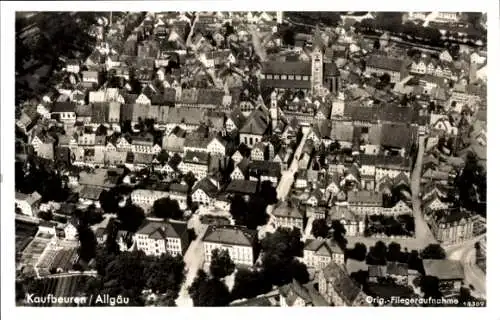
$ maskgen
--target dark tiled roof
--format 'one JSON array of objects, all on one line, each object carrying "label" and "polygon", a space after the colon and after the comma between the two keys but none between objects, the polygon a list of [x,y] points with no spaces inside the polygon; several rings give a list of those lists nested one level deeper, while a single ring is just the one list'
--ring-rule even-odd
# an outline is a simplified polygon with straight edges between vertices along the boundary
[{"label": "dark tiled roof", "polygon": [[180,238],[187,230],[187,224],[184,222],[173,222],[175,221],[168,222],[150,221],[146,221],[139,229],[136,234],[146,235],[149,237],[157,239],[176,238]]},{"label": "dark tiled roof", "polygon": [[263,63],[262,74],[291,75],[307,75],[307,76],[311,75],[311,64],[307,62],[286,62],[271,61]]},{"label": "dark tiled roof", "polygon": [[391,261],[388,261],[387,264],[387,274],[391,275],[402,276],[407,276],[408,274],[408,264],[404,263],[395,262]]},{"label": "dark tiled roof", "polygon": [[250,194],[255,194],[257,191],[258,182],[256,181],[244,180],[232,180],[227,187],[225,191],[227,193],[231,193]]},{"label": "dark tiled roof", "polygon": [[367,61],[365,66],[380,69],[393,71],[400,72],[404,62],[403,60],[386,56],[378,55],[371,55]]},{"label": "dark tiled roof", "polygon": [[215,197],[218,192],[217,186],[213,184],[213,183],[209,178],[205,177],[196,184],[193,188],[193,194],[196,190],[200,189],[205,192],[208,196],[213,197]]},{"label": "dark tiled roof", "polygon": [[352,305],[355,300],[359,294],[362,289],[352,280],[344,269],[334,262],[332,262],[323,269],[323,273],[328,282],[331,282],[335,291],[342,299],[347,305]]},{"label": "dark tiled roof", "polygon": [[207,230],[203,238],[203,241],[208,242],[220,243],[224,244],[246,246],[253,246],[254,242],[256,238],[256,232],[241,226],[234,226],[226,225],[224,226],[210,225]]},{"label": "dark tiled roof", "polygon": [[404,148],[408,148],[410,147],[412,131],[410,129],[409,125],[405,124],[383,124],[382,127],[381,141],[380,142],[382,146],[391,147]]},{"label": "dark tiled roof", "polygon": [[72,102],[55,102],[52,107],[51,113],[67,112],[75,112],[76,108],[76,104]]},{"label": "dark tiled roof", "polygon": [[423,259],[423,264],[425,275],[434,276],[441,280],[449,280],[464,279],[464,270],[462,265],[460,261],[452,260]]}]

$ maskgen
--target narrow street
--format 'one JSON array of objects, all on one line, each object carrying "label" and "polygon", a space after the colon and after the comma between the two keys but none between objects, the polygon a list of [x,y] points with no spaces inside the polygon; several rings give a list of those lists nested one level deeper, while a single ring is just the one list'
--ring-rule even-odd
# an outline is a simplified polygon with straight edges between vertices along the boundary
[{"label": "narrow street", "polygon": [[412,201],[413,211],[415,222],[415,235],[416,239],[420,244],[421,249],[431,243],[437,243],[435,238],[425,220],[421,208],[420,181],[421,178],[423,158],[425,149],[425,137],[421,135],[418,139],[418,151],[414,169],[411,175],[411,181]]}]

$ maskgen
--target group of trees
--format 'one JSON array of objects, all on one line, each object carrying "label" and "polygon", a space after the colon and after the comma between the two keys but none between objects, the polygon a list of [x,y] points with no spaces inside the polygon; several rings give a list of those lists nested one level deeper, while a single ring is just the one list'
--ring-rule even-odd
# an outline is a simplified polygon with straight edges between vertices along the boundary
[{"label": "group of trees", "polygon": [[209,275],[203,270],[199,270],[196,277],[188,290],[189,293],[193,301],[194,306],[226,306],[231,302],[230,292],[226,284],[224,283],[223,278],[232,274],[235,270],[235,265],[230,256],[227,250],[214,249],[212,252],[212,256],[209,269],[210,273]]},{"label": "group of trees", "polygon": [[476,154],[472,152],[468,152],[463,170],[456,176],[455,181],[456,193],[458,194],[459,206],[468,210],[485,215],[486,213],[485,207],[487,190],[486,185],[486,171],[484,166],[480,165]]},{"label": "group of trees", "polygon": [[65,202],[73,194],[55,168],[53,163],[49,163],[43,159],[33,156],[29,156],[27,162],[15,162],[15,183],[16,191],[28,194],[30,194],[36,191],[42,196],[42,201],[45,202],[53,201],[60,202]]},{"label": "group of trees", "polygon": [[146,256],[143,252],[139,251],[115,253],[111,252],[104,246],[98,248],[96,259],[96,268],[99,274],[99,277],[90,281],[85,288],[86,294],[101,294],[106,293],[115,296],[120,295],[130,298],[130,306],[139,306],[144,305],[144,300],[142,297],[143,290],[150,290],[154,293],[163,297],[163,304],[169,306],[174,306],[182,284],[185,278],[184,269],[185,265],[182,256],[178,255],[174,257],[168,254],[164,254],[159,257]]},{"label": "group of trees", "polygon": [[383,215],[374,215],[370,217],[365,230],[365,236],[370,236],[374,234],[384,234],[388,236],[412,236],[415,231],[415,227],[414,218],[410,215],[404,215],[396,217],[397,218],[390,216],[390,217]]},{"label": "group of trees", "polygon": [[143,223],[145,219],[145,215],[144,210],[140,207],[131,203],[127,203],[124,207],[120,207],[117,212],[117,216],[121,223],[121,229],[134,233],[138,230],[138,229]]},{"label": "group of trees", "polygon": [[321,237],[327,239],[325,238],[333,237],[334,241],[343,249],[345,249],[347,244],[347,240],[345,238],[346,231],[344,226],[339,220],[335,220],[329,225],[325,219],[315,219],[312,224],[311,233],[317,238]]},{"label": "group of trees", "polygon": [[269,216],[266,211],[268,205],[273,204],[277,202],[275,188],[271,185],[269,181],[263,181],[257,194],[251,196],[247,202],[241,195],[236,195],[231,199],[230,212],[237,225],[243,225],[250,229],[255,230],[258,226],[265,225],[269,218]]},{"label": "group of trees", "polygon": [[361,261],[366,259],[366,263],[370,265],[385,265],[389,261],[404,263],[407,263],[410,269],[411,269],[423,272],[422,259],[446,259],[446,254],[443,248],[438,244],[430,244],[419,253],[417,250],[408,251],[406,248],[402,251],[401,244],[392,241],[388,246],[383,241],[378,241],[375,245],[371,247],[367,251],[367,247],[362,243],[356,243],[354,247],[350,249],[346,249],[346,258]]},{"label": "group of trees", "polygon": [[169,197],[159,199],[154,202],[152,210],[152,214],[156,217],[166,219],[174,219],[178,220],[183,218],[183,213],[179,206],[178,201]]}]

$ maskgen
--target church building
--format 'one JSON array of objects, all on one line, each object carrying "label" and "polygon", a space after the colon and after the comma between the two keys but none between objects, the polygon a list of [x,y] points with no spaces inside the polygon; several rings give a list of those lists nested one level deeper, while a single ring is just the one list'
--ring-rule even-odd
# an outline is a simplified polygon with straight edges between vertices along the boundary
[{"label": "church building", "polygon": [[332,62],[324,63],[323,59],[324,57],[325,46],[321,37],[318,27],[315,32],[312,51],[310,55],[310,61],[267,61],[263,63],[262,74],[262,82],[263,86],[283,90],[289,89],[296,90],[300,90],[314,94],[318,93],[321,87],[327,88],[333,94],[337,94],[339,87],[339,72],[336,65]]}]

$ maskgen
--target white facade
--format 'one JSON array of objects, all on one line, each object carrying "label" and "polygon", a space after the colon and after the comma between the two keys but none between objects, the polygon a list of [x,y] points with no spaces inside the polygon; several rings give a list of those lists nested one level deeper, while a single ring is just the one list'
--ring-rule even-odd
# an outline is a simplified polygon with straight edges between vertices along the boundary
[{"label": "white facade", "polygon": [[216,249],[223,250],[227,250],[232,261],[236,264],[242,265],[253,266],[254,262],[253,251],[253,247],[250,246],[232,245],[220,243],[208,242],[203,242],[204,248],[205,263],[210,263],[212,254],[212,250]]},{"label": "white facade", "polygon": [[173,237],[168,237],[164,239],[160,239],[150,238],[149,235],[138,233],[134,235],[134,240],[136,244],[138,250],[143,251],[146,255],[159,256],[163,254],[168,253],[174,256],[177,255],[182,255],[182,250],[181,239]]}]

